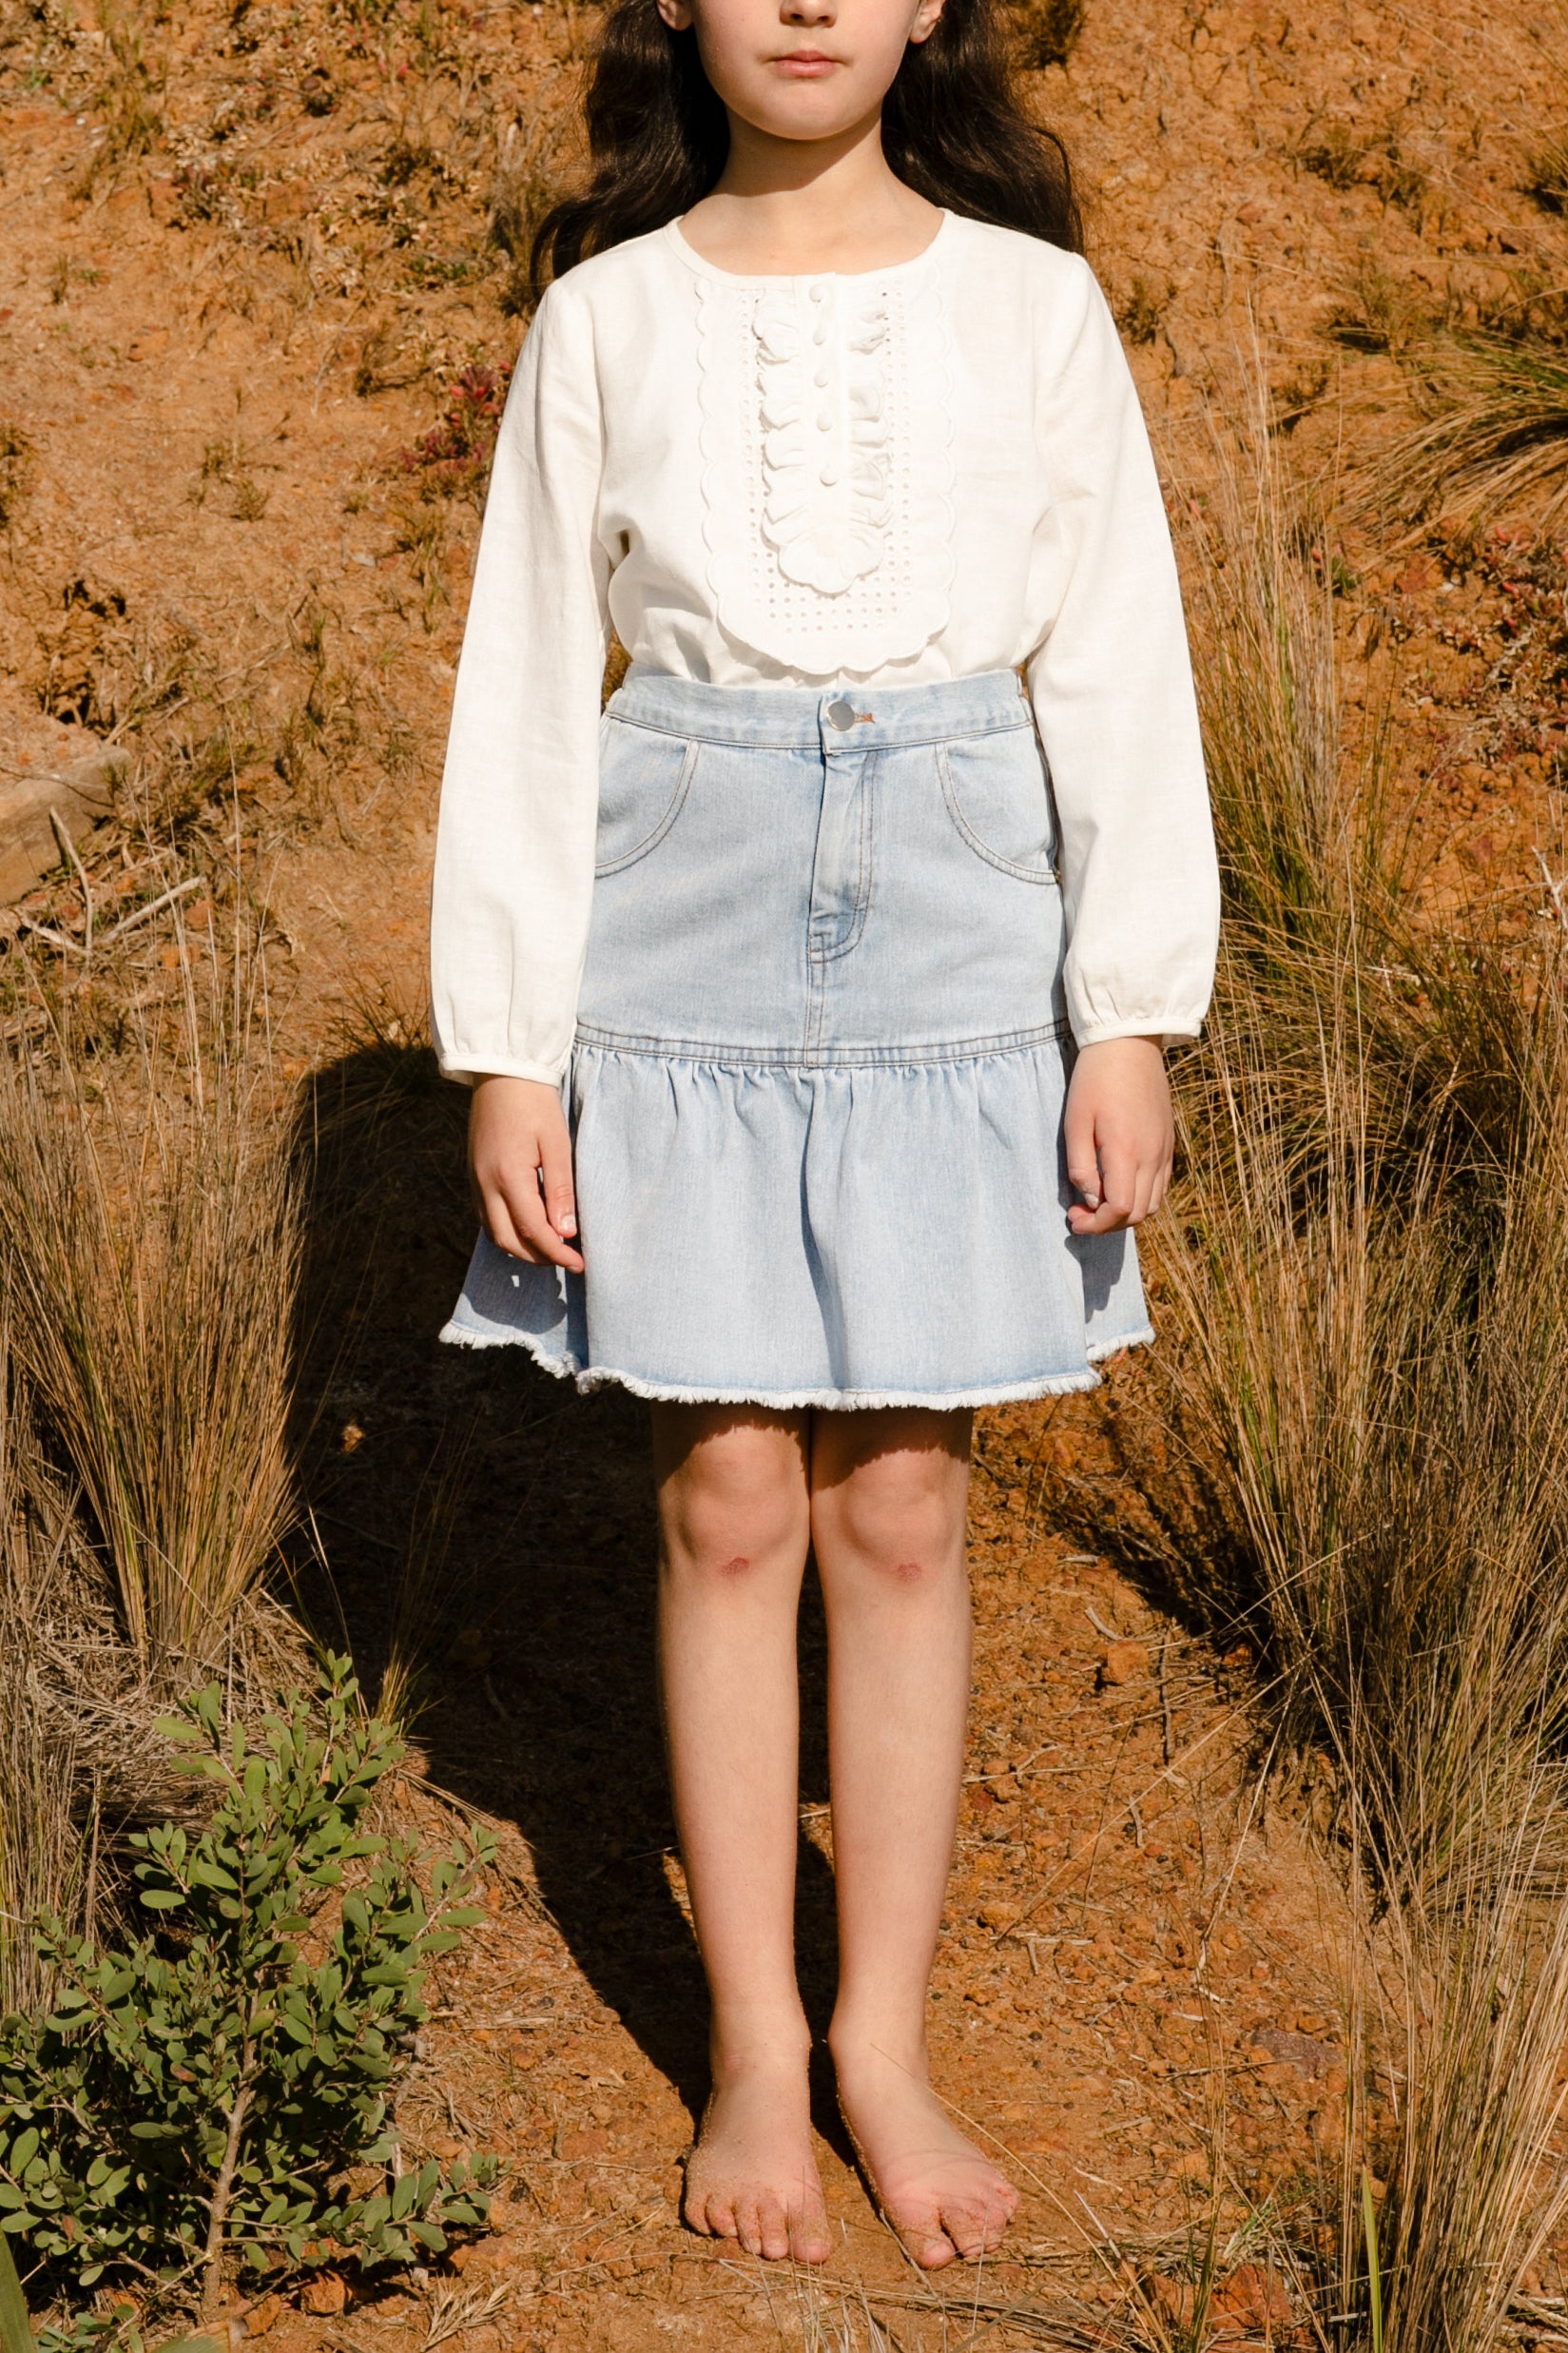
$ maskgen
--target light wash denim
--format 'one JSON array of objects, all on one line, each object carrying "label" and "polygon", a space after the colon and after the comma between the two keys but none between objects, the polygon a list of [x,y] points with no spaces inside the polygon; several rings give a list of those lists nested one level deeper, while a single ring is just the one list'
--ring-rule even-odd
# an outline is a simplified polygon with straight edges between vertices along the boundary
[{"label": "light wash denim", "polygon": [[1093,1387],[1093,1360],[1152,1337],[1131,1235],[1076,1239],[1069,1232],[1061,1120],[1072,1051],[1061,997],[1064,934],[1049,784],[1028,705],[1014,672],[879,690],[712,687],[634,668],[608,706],[602,729],[598,862],[568,1104],[575,1143],[583,1277],[513,1260],[482,1236],[444,1339],[470,1346],[522,1344],[552,1371],[656,1398],[830,1408],[975,1405]]}]

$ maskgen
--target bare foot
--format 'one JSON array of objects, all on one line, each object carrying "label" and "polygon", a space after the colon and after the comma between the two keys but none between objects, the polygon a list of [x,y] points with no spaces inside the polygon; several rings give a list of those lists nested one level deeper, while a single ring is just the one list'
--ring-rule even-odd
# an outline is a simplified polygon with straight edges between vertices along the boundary
[{"label": "bare foot", "polygon": [[687,2164],[683,2209],[687,2225],[701,2233],[734,2238],[749,2253],[777,2261],[788,2256],[804,2263],[823,2263],[831,2251],[824,2203],[810,2134],[807,2073],[803,2062],[783,2064],[770,2058],[726,2069],[709,2100],[696,2147]]},{"label": "bare foot", "polygon": [[923,2268],[936,2269],[958,2257],[975,2258],[998,2246],[1020,2196],[1015,2186],[956,2129],[926,2082],[922,2065],[902,2066],[874,2051],[859,2049],[852,2054],[835,2046],[840,2102],[845,2122],[881,2209],[915,2261]]}]

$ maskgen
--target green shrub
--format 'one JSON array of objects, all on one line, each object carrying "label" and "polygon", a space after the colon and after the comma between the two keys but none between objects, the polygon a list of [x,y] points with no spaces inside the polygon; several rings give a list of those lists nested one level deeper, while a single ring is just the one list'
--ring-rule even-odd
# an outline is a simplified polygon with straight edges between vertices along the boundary
[{"label": "green shrub", "polygon": [[[158,1927],[127,1951],[98,1954],[47,1922],[38,1938],[60,1986],[54,2013],[40,2022],[13,2016],[0,2024],[0,2228],[25,2239],[63,2288],[122,2283],[180,2295],[200,2279],[203,2313],[214,2315],[225,2274],[238,2264],[258,2273],[351,2258],[365,2265],[406,2265],[445,2250],[449,2232],[484,2227],[494,2161],[397,2172],[388,2098],[409,2057],[428,1962],[481,1915],[459,1901],[492,1853],[488,1838],[436,1857],[365,1832],[364,1812],[402,1748],[380,1721],[363,1719],[346,1661],[325,1661],[318,1716],[294,1693],[253,1749],[240,1727],[226,1735],[216,1683],[187,1700],[166,1730],[190,1750],[184,1769],[215,1784],[219,1802],[199,1835],[172,1823],[136,1837],[138,1900]],[[335,1915],[312,1924],[339,1889]]]}]

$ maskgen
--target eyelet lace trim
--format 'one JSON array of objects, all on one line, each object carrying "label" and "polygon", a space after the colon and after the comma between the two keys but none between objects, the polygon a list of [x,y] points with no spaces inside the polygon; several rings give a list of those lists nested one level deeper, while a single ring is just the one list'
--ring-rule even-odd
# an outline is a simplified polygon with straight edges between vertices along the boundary
[{"label": "eyelet lace trim", "polygon": [[709,583],[720,626],[753,651],[809,676],[871,671],[915,654],[947,625],[953,567],[952,367],[945,318],[932,271],[904,268],[888,278],[751,281],[697,279],[701,448]]}]

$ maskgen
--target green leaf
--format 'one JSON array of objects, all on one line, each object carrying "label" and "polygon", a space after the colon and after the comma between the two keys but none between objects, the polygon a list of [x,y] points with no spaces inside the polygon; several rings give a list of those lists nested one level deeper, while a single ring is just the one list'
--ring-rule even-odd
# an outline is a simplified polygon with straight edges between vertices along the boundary
[{"label": "green leaf", "polygon": [[183,1906],[186,1899],[182,1892],[165,1889],[145,1889],[139,1892],[139,1901],[146,1908],[157,1911],[170,1911]]},{"label": "green leaf", "polygon": [[416,2202],[419,2188],[419,2176],[413,2171],[399,2177],[392,2194],[390,2212],[392,2219],[400,2221],[410,2213]]},{"label": "green leaf", "polygon": [[15,2174],[20,2175],[37,2152],[40,2143],[40,2135],[36,2128],[30,2127],[20,2134],[11,2146],[9,2154],[9,2168]]},{"label": "green leaf", "polygon": [[187,1745],[199,1741],[201,1735],[191,1723],[177,1718],[165,1717],[156,1720],[154,1728],[164,1737],[177,1743]]},{"label": "green leaf", "polygon": [[4,2353],[36,2353],[26,2301],[8,2241],[0,2236],[0,2346]]}]

